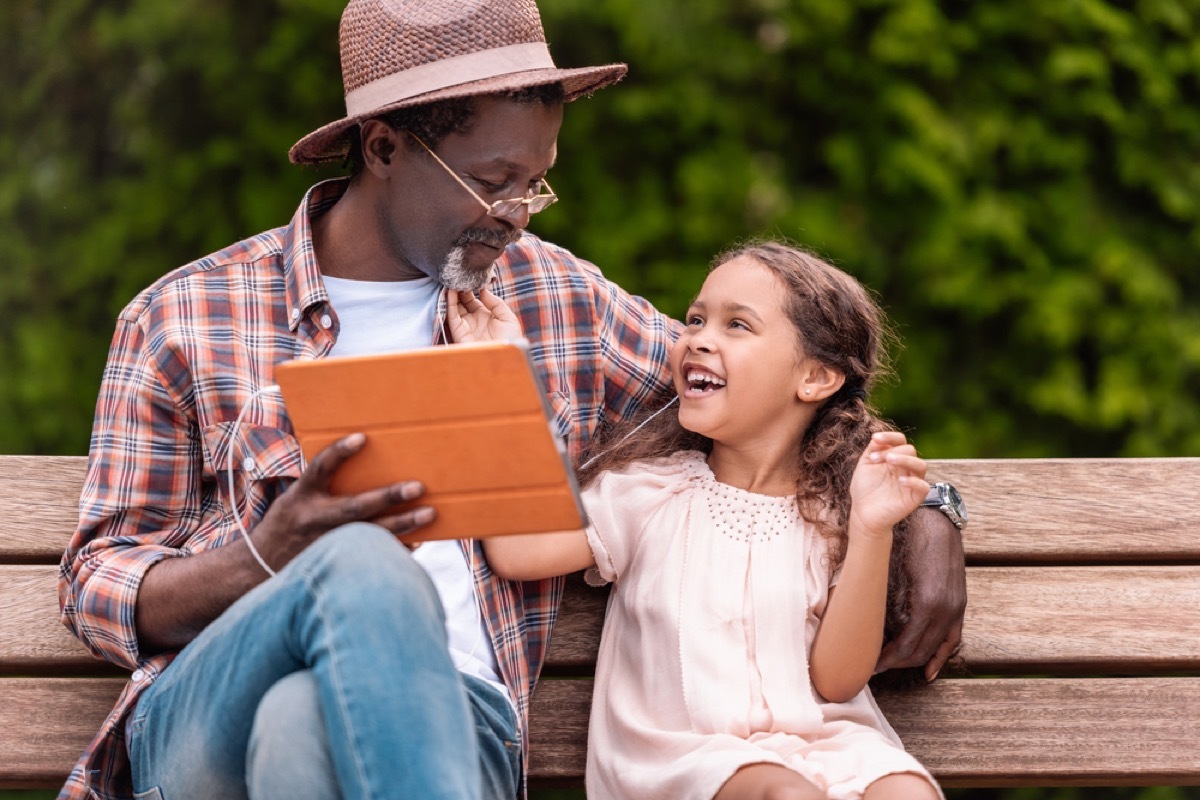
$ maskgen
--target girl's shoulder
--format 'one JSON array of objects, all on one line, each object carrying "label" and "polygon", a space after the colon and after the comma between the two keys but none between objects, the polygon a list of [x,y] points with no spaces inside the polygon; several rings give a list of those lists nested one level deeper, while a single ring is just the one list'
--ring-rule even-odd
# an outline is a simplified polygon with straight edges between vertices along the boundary
[{"label": "girl's shoulder", "polygon": [[707,458],[704,453],[692,450],[686,450],[655,458],[638,460],[603,474],[601,478],[612,477],[622,481],[633,481],[644,479],[650,482],[671,481],[686,481],[709,478],[713,475],[707,464]]},{"label": "girl's shoulder", "polygon": [[639,460],[599,474],[583,492],[586,499],[620,501],[628,506],[644,506],[648,510],[706,479],[712,480],[712,474],[707,465],[705,454],[694,451],[683,451],[661,457]]}]

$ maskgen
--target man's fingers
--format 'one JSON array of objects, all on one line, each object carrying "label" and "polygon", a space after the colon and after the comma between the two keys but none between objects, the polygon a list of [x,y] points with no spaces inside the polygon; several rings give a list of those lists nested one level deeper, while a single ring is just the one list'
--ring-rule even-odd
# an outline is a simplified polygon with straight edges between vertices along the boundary
[{"label": "man's fingers", "polygon": [[424,492],[424,485],[417,481],[405,481],[340,499],[341,513],[349,517],[344,522],[367,520],[377,521],[377,518],[396,506],[419,498]]},{"label": "man's fingers", "polygon": [[936,679],[944,666],[957,650],[961,644],[962,625],[959,623],[953,626],[947,637],[938,648],[925,667],[924,673],[926,680],[931,682]]},{"label": "man's fingers", "polygon": [[364,433],[353,433],[324,448],[312,460],[298,482],[306,489],[315,490],[323,490],[327,488],[337,468],[352,456],[361,450],[367,438]]},{"label": "man's fingers", "polygon": [[[399,514],[375,519],[374,522],[391,531],[394,535],[401,537],[433,522],[436,517],[436,511],[432,507],[424,506]],[[410,543],[401,541],[414,550],[418,543]]]},{"label": "man's fingers", "polygon": [[877,663],[876,671],[883,671],[894,668],[922,666],[928,662],[943,638],[931,625],[916,626],[910,622],[896,638],[885,646]]}]

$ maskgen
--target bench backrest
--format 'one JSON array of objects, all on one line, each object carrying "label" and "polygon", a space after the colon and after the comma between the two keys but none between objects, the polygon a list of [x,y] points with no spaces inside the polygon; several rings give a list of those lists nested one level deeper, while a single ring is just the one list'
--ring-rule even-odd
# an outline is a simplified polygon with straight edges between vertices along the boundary
[{"label": "bench backrest", "polygon": [[[967,498],[972,520],[965,534],[969,596],[963,653],[973,677],[943,678],[926,687],[881,695],[879,702],[908,747],[948,786],[1059,785],[1152,785],[1200,783],[1200,502],[1200,459],[960,460],[930,462],[931,475],[955,483]],[[120,671],[94,660],[59,623],[55,585],[58,559],[73,529],[85,462],[83,458],[0,456],[0,754],[0,787],[58,786],[113,704],[123,682]],[[535,700],[531,723],[531,781],[535,784],[579,783],[583,770],[591,681],[606,595],[572,580]]]}]

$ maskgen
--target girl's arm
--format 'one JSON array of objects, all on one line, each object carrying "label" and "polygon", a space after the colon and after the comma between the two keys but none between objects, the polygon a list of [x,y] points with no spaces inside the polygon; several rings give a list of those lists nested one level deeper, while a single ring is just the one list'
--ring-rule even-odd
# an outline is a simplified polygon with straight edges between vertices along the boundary
[{"label": "girl's arm", "polygon": [[[584,530],[495,536],[483,539],[483,546],[489,566],[496,575],[509,580],[537,580],[571,573],[594,565],[594,558]],[[447,321],[452,338],[456,343],[513,339],[521,336],[519,321],[505,303],[486,287],[478,293],[448,291],[447,296]]]},{"label": "girl's arm", "polygon": [[[584,530],[495,536],[483,539],[483,548],[490,567],[496,575],[509,580],[537,580],[571,573],[594,565],[594,558]],[[453,339],[456,343],[513,339],[521,336],[519,321],[505,303],[486,287],[478,293],[448,291],[447,296],[447,322]]]},{"label": "girl's arm", "polygon": [[900,432],[875,433],[859,462],[851,483],[851,511],[848,524],[846,553],[837,587],[832,590],[810,654],[810,673],[815,689],[831,702],[846,702],[863,690],[873,673],[882,646],[887,597],[887,581],[893,526],[919,506],[929,489],[924,479],[925,464]]},{"label": "girl's arm", "polygon": [[595,565],[593,553],[583,530],[562,532],[492,536],[483,540],[483,546],[489,566],[499,577],[510,580],[537,580],[572,573]]}]

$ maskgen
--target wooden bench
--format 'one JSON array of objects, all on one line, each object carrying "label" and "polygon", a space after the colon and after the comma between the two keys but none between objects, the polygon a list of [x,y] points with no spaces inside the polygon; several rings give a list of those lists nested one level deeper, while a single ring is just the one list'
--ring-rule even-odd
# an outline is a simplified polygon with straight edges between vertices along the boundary
[{"label": "wooden bench", "polygon": [[[967,498],[973,520],[966,532],[969,596],[963,652],[973,677],[940,679],[928,687],[880,696],[881,705],[911,750],[948,786],[1189,785],[1200,781],[1200,459],[1165,459],[932,461],[931,475],[954,482]],[[55,566],[73,528],[85,464],[83,457],[0,457],[0,787],[58,787],[107,714],[123,682],[120,672],[91,658],[58,622]],[[582,778],[591,678],[606,595],[575,582],[568,594],[532,712],[531,780],[534,785],[579,785]]]}]

